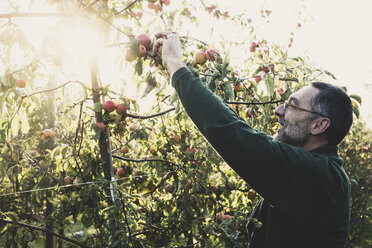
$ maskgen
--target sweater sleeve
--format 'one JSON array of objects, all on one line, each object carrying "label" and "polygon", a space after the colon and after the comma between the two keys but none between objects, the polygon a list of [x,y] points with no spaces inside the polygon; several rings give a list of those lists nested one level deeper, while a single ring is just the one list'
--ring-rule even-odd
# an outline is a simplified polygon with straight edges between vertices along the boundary
[{"label": "sweater sleeve", "polygon": [[[187,68],[183,67],[172,76],[172,84],[177,92],[186,112],[201,132],[223,159],[252,187],[271,204],[284,214],[292,215],[297,213],[298,218],[303,218],[302,213],[312,207],[317,207],[318,202],[325,199],[319,199],[319,190],[325,185],[320,175],[323,171],[322,166],[326,166],[331,163],[328,157],[318,153],[314,153],[275,140],[266,134],[253,129],[229,107],[204,85],[198,77]],[[336,170],[332,170],[336,177],[344,177]],[[314,192],[315,199],[309,200]]]}]

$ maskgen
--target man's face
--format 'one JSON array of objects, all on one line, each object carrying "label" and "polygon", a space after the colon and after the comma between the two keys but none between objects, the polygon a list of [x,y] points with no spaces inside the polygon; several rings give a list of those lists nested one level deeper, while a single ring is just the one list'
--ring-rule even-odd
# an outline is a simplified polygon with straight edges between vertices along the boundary
[{"label": "man's face", "polygon": [[311,99],[320,91],[312,86],[307,86],[302,88],[298,91],[291,95],[287,102],[292,106],[287,105],[286,110],[284,104],[280,105],[275,111],[275,113],[279,118],[279,122],[281,126],[277,131],[277,133],[274,138],[277,140],[284,142],[288,144],[300,147],[304,146],[310,134],[309,126],[311,122],[310,118],[309,120],[310,113],[294,107],[293,106],[299,107],[303,109],[311,110]]}]

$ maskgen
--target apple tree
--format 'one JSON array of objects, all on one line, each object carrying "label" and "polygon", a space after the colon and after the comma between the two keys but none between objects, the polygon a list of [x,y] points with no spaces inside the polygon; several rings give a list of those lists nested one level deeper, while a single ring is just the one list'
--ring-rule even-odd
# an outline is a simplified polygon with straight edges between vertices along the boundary
[{"label": "apple tree", "polygon": [[[163,66],[160,54],[153,51],[154,33],[161,30],[170,30],[178,33],[184,49],[183,59],[191,71],[200,76],[204,83],[253,127],[273,135],[278,127],[273,110],[293,92],[312,80],[330,80],[335,76],[326,70],[311,67],[305,58],[288,56],[287,49],[258,36],[252,18],[244,14],[231,17],[227,10],[203,0],[196,2],[161,0],[93,0],[72,1],[50,0],[25,4],[20,2],[2,4],[7,13],[0,15],[1,48],[0,107],[0,185],[0,244],[5,246],[56,247],[224,247],[246,247],[249,241],[247,226],[251,219],[250,214],[255,203],[260,196],[225,163],[202,136],[187,116],[169,82],[170,78]],[[233,40],[218,39],[212,43],[187,34],[199,27],[203,16],[238,28],[244,36],[239,44]],[[230,53],[238,44],[241,54],[240,61],[236,61]],[[262,8],[261,16],[266,19],[272,11]],[[356,115],[360,99],[354,95]],[[289,46],[294,41],[291,33]]]}]

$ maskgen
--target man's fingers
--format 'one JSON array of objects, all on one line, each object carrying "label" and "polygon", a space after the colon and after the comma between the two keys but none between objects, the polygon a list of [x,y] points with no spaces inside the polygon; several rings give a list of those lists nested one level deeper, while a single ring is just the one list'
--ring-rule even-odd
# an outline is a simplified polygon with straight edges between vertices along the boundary
[{"label": "man's fingers", "polygon": [[167,34],[168,35],[172,33],[169,31],[161,31],[156,33],[155,32],[155,37],[158,38],[167,38]]},{"label": "man's fingers", "polygon": [[159,47],[163,45],[164,39],[165,38],[158,38],[155,43],[153,49],[154,53],[155,53],[157,52]]}]

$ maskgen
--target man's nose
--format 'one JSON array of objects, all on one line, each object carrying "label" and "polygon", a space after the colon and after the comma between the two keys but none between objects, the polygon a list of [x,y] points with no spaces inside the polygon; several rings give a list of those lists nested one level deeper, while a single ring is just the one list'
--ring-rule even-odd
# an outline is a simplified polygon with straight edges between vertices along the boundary
[{"label": "man's nose", "polygon": [[285,112],[284,105],[285,104],[282,104],[280,105],[276,108],[274,114],[275,112],[275,115],[279,116],[283,116]]}]

